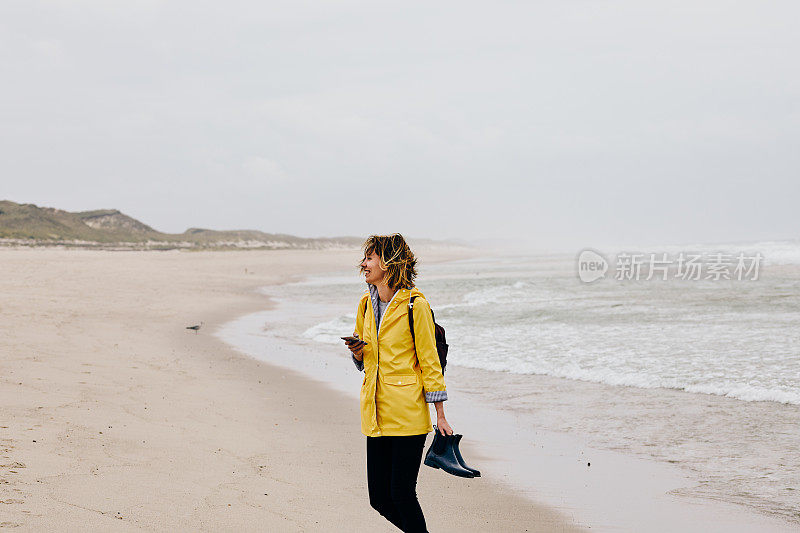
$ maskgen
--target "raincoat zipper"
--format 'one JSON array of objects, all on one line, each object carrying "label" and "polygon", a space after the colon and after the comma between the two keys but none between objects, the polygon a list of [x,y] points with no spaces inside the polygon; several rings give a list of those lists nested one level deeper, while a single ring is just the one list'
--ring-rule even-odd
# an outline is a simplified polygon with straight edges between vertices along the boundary
[{"label": "raincoat zipper", "polygon": [[[401,289],[398,289],[387,304],[386,309],[381,317],[380,324],[377,325],[376,336],[376,344],[375,348],[376,352],[376,378],[374,394],[375,414],[376,427],[378,424],[377,419],[378,412],[377,403],[377,392],[379,376],[379,364],[380,360],[379,353],[379,338],[380,328],[385,321],[385,316],[388,311],[391,304]],[[373,308],[373,321],[375,318],[375,311]],[[380,428],[378,425],[378,433],[380,434]],[[377,299],[381,299],[379,295]]]}]

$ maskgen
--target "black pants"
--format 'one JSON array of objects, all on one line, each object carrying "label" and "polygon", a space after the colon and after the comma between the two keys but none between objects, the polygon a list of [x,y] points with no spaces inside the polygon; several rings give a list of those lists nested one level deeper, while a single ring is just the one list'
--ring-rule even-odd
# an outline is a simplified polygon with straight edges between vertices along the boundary
[{"label": "black pants", "polygon": [[367,475],[370,503],[372,507],[403,532],[420,533],[427,533],[424,516],[416,495],[416,484],[426,437],[423,435],[367,437]]}]

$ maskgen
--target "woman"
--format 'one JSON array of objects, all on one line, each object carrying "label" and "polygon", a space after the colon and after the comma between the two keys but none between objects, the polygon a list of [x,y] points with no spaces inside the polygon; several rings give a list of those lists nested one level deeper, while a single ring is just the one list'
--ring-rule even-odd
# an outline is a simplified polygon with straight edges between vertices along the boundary
[{"label": "woman", "polygon": [[[362,433],[367,436],[367,480],[371,506],[401,530],[407,532],[426,532],[425,520],[417,498],[415,488],[427,433],[432,430],[428,403],[434,403],[437,415],[437,428],[443,435],[454,433],[445,417],[443,403],[448,398],[436,347],[432,314],[428,303],[420,291],[414,287],[416,259],[401,234],[371,236],[363,243],[364,258],[359,265],[369,288],[358,302],[354,335],[361,340],[347,342],[357,368],[365,373],[360,395]],[[411,296],[417,296],[413,305],[414,336],[412,340],[408,320],[408,304]]]}]

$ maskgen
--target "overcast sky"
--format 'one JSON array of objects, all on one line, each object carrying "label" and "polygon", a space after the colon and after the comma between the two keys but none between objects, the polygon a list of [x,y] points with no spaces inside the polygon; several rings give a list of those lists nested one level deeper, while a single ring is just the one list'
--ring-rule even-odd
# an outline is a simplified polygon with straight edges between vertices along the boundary
[{"label": "overcast sky", "polygon": [[658,2],[585,0],[500,2],[258,1],[64,1],[4,0],[0,5],[0,199],[75,210],[116,208],[164,232],[181,232],[190,226],[220,229],[256,229],[307,236],[361,235],[398,231],[417,237],[514,238],[538,248],[566,248],[612,244],[741,241],[800,238],[800,1],[708,0]]}]

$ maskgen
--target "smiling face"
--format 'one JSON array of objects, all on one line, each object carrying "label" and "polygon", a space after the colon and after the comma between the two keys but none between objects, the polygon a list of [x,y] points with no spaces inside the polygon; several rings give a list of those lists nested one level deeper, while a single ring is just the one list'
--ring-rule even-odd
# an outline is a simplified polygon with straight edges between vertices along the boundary
[{"label": "smiling face", "polygon": [[387,270],[382,269],[380,263],[380,258],[373,251],[369,251],[365,256],[361,263],[361,270],[365,275],[365,280],[368,284],[377,285],[383,281]]},{"label": "smiling face", "polygon": [[412,289],[417,274],[416,267],[417,261],[413,253],[401,234],[397,233],[390,235],[370,235],[361,247],[364,253],[362,261],[358,265],[359,271],[365,275],[365,282],[377,286],[381,285],[393,290],[403,288]]}]

